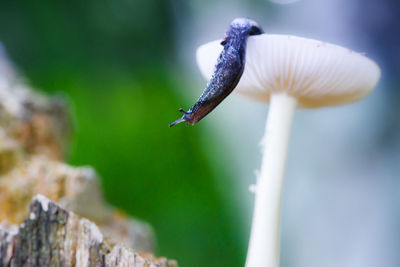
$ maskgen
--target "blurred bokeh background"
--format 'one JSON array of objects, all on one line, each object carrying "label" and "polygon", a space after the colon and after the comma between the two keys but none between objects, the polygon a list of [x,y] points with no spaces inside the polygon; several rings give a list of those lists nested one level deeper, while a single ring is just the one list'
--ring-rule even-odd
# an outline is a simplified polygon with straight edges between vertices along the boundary
[{"label": "blurred bokeh background", "polygon": [[130,214],[151,223],[155,230],[158,243],[157,254],[177,259],[181,266],[243,266],[246,254],[253,200],[247,186],[255,181],[254,171],[260,164],[259,145],[267,113],[267,106],[234,96],[230,97],[203,121],[194,127],[177,126],[170,129],[168,124],[179,117],[178,108],[189,108],[201,93],[206,83],[195,66],[195,50],[200,44],[222,37],[227,26],[236,17],[249,17],[259,22],[267,33],[293,34],[339,44],[367,54],[382,67],[382,78],[376,90],[364,101],[343,107],[297,111],[292,134],[284,192],[282,219],[282,266],[347,266],[351,267],[400,266],[400,132],[400,32],[400,2],[393,0],[298,0],[209,1],[149,0],[64,1],[2,1],[0,12],[0,40],[9,55],[35,88],[51,94],[60,94],[71,103],[75,130],[67,157],[72,165],[93,165],[102,178],[103,190],[109,202]]}]

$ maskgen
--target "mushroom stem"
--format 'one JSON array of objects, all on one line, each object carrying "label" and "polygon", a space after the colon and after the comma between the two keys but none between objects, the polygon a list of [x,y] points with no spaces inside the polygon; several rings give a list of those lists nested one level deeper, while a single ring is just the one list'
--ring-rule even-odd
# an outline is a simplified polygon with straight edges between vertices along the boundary
[{"label": "mushroom stem", "polygon": [[293,115],[297,105],[297,99],[284,93],[275,93],[270,96],[270,105],[264,137],[262,141],[263,153],[262,164],[260,174],[257,180],[255,195],[255,203],[251,233],[246,263],[246,267],[257,267],[262,266],[275,267],[279,266],[280,244],[280,215],[281,197],[285,166],[288,143]]}]

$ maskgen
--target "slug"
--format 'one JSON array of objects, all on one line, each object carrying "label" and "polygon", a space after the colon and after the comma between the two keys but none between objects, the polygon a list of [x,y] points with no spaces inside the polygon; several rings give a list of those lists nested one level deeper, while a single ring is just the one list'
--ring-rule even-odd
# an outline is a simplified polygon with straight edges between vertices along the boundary
[{"label": "slug", "polygon": [[217,63],[214,68],[214,72],[212,77],[202,94],[194,105],[187,112],[181,108],[179,111],[183,113],[183,116],[169,125],[171,127],[179,123],[186,121],[186,124],[191,124],[193,125],[198,122],[214,109],[218,105],[230,94],[237,85],[243,73],[245,64],[245,56],[247,40],[249,36],[262,34],[264,32],[257,23],[247,18],[238,18],[233,20],[226,32],[224,40],[221,43],[224,47],[218,58]]}]

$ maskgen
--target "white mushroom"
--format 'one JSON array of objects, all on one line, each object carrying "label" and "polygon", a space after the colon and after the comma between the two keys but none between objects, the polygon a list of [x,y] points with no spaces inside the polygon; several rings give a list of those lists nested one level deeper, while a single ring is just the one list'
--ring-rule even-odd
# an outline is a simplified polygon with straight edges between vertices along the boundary
[{"label": "white mushroom", "polygon": [[[251,233],[246,263],[247,267],[256,267],[263,266],[274,267],[279,266],[279,226],[281,195],[289,136],[293,114],[297,106],[303,108],[314,108],[341,105],[357,101],[369,94],[375,86],[380,76],[380,70],[376,63],[361,54],[339,46],[315,40],[293,36],[283,35],[263,34],[249,37],[247,46],[245,69],[242,77],[234,92],[247,96],[255,100],[269,102],[270,106],[263,143],[263,156],[261,169],[255,192],[255,203]],[[206,78],[210,80],[217,57],[222,49],[219,39],[199,47],[197,53],[197,61],[201,71]]]}]

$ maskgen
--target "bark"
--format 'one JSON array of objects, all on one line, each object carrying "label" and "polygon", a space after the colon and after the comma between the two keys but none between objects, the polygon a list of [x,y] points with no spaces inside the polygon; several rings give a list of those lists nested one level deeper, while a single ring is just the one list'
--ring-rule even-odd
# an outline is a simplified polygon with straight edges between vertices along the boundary
[{"label": "bark", "polygon": [[11,266],[11,267],[28,266],[100,266],[148,266],[171,267],[177,266],[177,262],[164,258],[155,258],[150,254],[141,254],[119,245],[115,245],[112,249],[106,242],[98,227],[94,223],[60,207],[57,203],[51,201],[42,195],[37,195],[33,199],[30,205],[29,216],[18,228],[8,225],[0,225],[0,267]]}]

